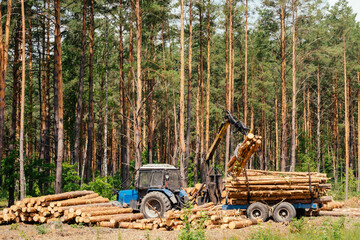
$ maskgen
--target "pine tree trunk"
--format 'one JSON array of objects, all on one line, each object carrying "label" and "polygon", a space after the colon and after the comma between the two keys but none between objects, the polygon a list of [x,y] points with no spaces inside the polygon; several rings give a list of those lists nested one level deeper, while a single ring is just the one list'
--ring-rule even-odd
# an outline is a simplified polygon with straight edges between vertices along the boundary
[{"label": "pine tree trunk", "polygon": [[[185,97],[185,51],[184,46],[185,48],[184,23],[184,0],[181,0],[181,24],[180,45],[180,65],[181,63],[180,70],[180,103],[179,101],[180,107],[180,116],[179,121],[180,127],[179,131],[180,139],[180,146],[181,150],[180,161],[180,171],[182,176],[185,176],[185,155],[186,151],[185,142],[185,105],[184,101]],[[184,186],[184,179],[182,179],[182,183]]]},{"label": "pine tree trunk", "polygon": [[[108,159],[107,152],[108,131],[108,104],[108,57],[105,57],[105,107],[104,126],[104,140],[103,144],[104,148],[103,161],[101,167],[101,176],[105,177],[108,175],[108,171],[107,160]],[[105,44],[105,56],[109,55],[108,54],[108,20],[107,16],[105,16],[106,20],[106,24],[105,39],[106,43]]]},{"label": "pine tree trunk", "polygon": [[[6,80],[6,76],[8,60],[9,37],[10,35],[10,26],[11,12],[12,2],[11,0],[7,0],[7,10],[6,14],[5,33],[5,38],[3,43],[3,40],[2,21],[0,21],[1,24],[0,29],[0,56],[1,54],[0,63],[0,159],[3,159],[4,155],[4,136],[5,114],[5,94]],[[1,18],[1,12],[0,14],[0,20]]]},{"label": "pine tree trunk", "polygon": [[244,104],[243,109],[243,113],[244,123],[246,127],[248,123],[248,121],[247,123],[248,113],[247,91],[248,77],[248,34],[248,0],[246,0],[245,19],[245,55],[244,78],[243,104]]},{"label": "pine tree trunk", "polygon": [[91,176],[91,168],[93,160],[93,156],[94,152],[93,150],[94,138],[93,134],[94,132],[94,124],[93,95],[93,60],[94,28],[94,0],[91,0],[90,13],[90,25],[89,48],[89,100],[88,127],[88,138],[87,145],[88,143],[87,150],[87,158],[85,166],[86,172],[86,182],[87,184],[90,180]]},{"label": "pine tree trunk", "polygon": [[62,71],[61,52],[61,48],[60,15],[60,0],[54,0],[55,6],[55,53],[56,51],[55,58],[56,59],[55,66],[55,79],[57,76],[58,88],[58,116],[59,120],[58,125],[58,134],[57,153],[56,170],[55,189],[55,193],[61,193],[62,185],[62,170],[63,154],[64,140],[63,117],[63,88]]},{"label": "pine tree trunk", "polygon": [[349,182],[349,154],[350,156],[349,147],[349,129],[350,125],[349,120],[349,114],[348,85],[347,81],[346,64],[346,43],[345,30],[345,26],[343,26],[343,49],[344,79],[344,92],[345,104],[344,102],[345,108],[345,175],[345,200],[349,199],[348,198]]},{"label": "pine tree trunk", "polygon": [[25,198],[26,192],[25,172],[24,171],[24,118],[25,112],[24,114],[25,108],[24,110],[25,100],[25,68],[26,64],[25,55],[25,44],[26,40],[25,33],[25,13],[24,0],[21,0],[21,5],[22,27],[22,75],[21,88],[20,107],[21,111],[20,122],[20,154],[19,158],[20,168],[20,198],[21,200]]},{"label": "pine tree trunk", "polygon": [[189,50],[188,65],[188,86],[187,107],[187,122],[186,143],[186,154],[184,168],[184,172],[186,173],[184,176],[184,187],[187,187],[188,179],[188,171],[190,154],[191,136],[191,93],[192,71],[192,20],[192,0],[189,0],[189,42],[188,46]]},{"label": "pine tree trunk", "polygon": [[[126,154],[125,158],[122,158],[121,167],[121,173],[123,184],[123,189],[127,189],[130,183],[129,182],[129,176],[131,148],[130,149],[131,143],[131,138],[130,129],[132,125],[131,121],[127,119],[126,124],[126,140],[125,144],[126,148]],[[133,6],[131,3],[130,18],[129,40],[129,57],[128,61],[131,66],[133,62],[133,26],[132,28],[133,22]],[[132,76],[132,68],[129,68],[128,74],[127,85],[127,92],[128,98],[126,102],[127,107],[126,108],[126,116],[131,119],[130,105],[131,89],[131,85],[134,80]]]},{"label": "pine tree trunk", "polygon": [[204,98],[204,87],[203,66],[203,27],[202,29],[203,23],[202,8],[203,4],[203,0],[202,0],[200,4],[199,5],[199,16],[200,32],[199,30],[200,35],[199,40],[200,54],[199,58],[200,66],[200,76],[199,74],[200,80],[200,171],[201,181],[204,182],[206,177],[206,170],[204,167],[205,160],[204,151]]},{"label": "pine tree trunk", "polygon": [[[320,172],[321,154],[321,131],[321,105],[320,107],[321,102],[320,85],[320,68],[318,64],[317,75],[317,161],[318,165],[317,167],[317,171]],[[324,168],[323,170],[325,170]]]},{"label": "pine tree trunk", "polygon": [[[358,114],[357,122],[358,128],[358,137],[357,152],[358,162],[357,160],[358,172],[358,179],[357,190],[359,193],[360,189],[360,90],[358,90],[357,95]],[[359,86],[360,82],[360,72],[357,72],[357,83]]]},{"label": "pine tree trunk", "polygon": [[[27,155],[29,160],[32,161],[33,151],[34,146],[33,133],[33,90],[34,92],[33,85],[33,74],[32,53],[33,49],[32,44],[32,35],[31,18],[29,18],[28,23],[28,32],[29,30],[28,36],[29,56],[29,103],[30,107],[29,116],[29,128],[28,133],[29,143],[28,150],[29,148],[28,155]],[[30,186],[29,189],[31,190]]]},{"label": "pine tree trunk", "polygon": [[[120,135],[120,153],[119,153],[121,165],[120,168],[122,173],[122,167],[126,168],[125,164],[122,163],[126,163],[127,152],[129,151],[127,144],[128,140],[127,137],[127,133],[129,130],[127,127],[128,123],[127,105],[127,98],[125,94],[125,89],[124,66],[124,57],[123,52],[124,54],[123,43],[123,26],[122,21],[123,23],[122,12],[122,0],[119,0],[119,19],[120,17],[119,26],[119,63],[120,91],[120,99],[121,103],[120,112],[120,120],[121,124]],[[116,130],[115,126],[112,127],[117,131]]]},{"label": "pine tree trunk", "polygon": [[[210,56],[211,52],[210,46],[211,48],[211,35],[210,37],[211,31],[210,26],[211,22],[210,15],[210,7],[211,5],[210,0],[208,0],[207,27],[207,72],[206,93],[206,117],[205,138],[205,151],[207,152],[209,148],[210,140],[210,91],[211,93],[210,84],[210,79],[211,69],[210,71],[211,64],[211,60]],[[203,166],[205,175],[208,171],[208,167],[210,163],[205,163],[205,160]]]},{"label": "pine tree trunk", "polygon": [[141,165],[141,128],[142,96],[142,71],[141,66],[142,32],[142,22],[141,17],[140,0],[136,0],[136,32],[137,54],[137,72],[136,76],[137,78],[136,85],[137,89],[136,100],[135,127],[134,131],[135,139],[135,170],[139,169]]},{"label": "pine tree trunk", "polygon": [[281,114],[281,171],[285,171],[286,169],[287,155],[287,106],[286,83],[286,57],[285,34],[285,3],[282,3],[281,8],[281,12],[280,16],[281,22],[281,91],[282,95]]},{"label": "pine tree trunk", "polygon": [[338,110],[338,106],[337,87],[337,81],[336,76],[333,76],[333,102],[334,104],[333,111],[334,109],[333,114],[334,119],[333,122],[333,140],[332,138],[333,144],[333,173],[335,186],[337,187],[338,179],[337,169],[338,169],[337,159],[338,145],[339,137],[338,139],[339,134],[338,121],[339,121]]},{"label": "pine tree trunk", "polygon": [[279,135],[278,118],[278,102],[277,87],[276,78],[274,82],[275,96],[274,102],[275,108],[275,170],[278,171],[279,169]]},{"label": "pine tree trunk", "polygon": [[[229,9],[229,0],[226,0],[226,6],[225,11],[226,17],[226,26],[225,43],[226,47],[225,66],[225,78],[226,82],[225,99],[226,110],[230,110],[230,105],[228,96],[229,92],[229,84],[230,80],[229,75],[230,77],[229,70],[230,69],[229,60],[229,15],[227,11],[226,10]],[[227,164],[229,161],[230,155],[229,151],[230,143],[230,129],[228,129],[226,133],[225,140],[225,164],[224,162],[225,168],[225,172],[227,172]]]},{"label": "pine tree trunk", "polygon": [[293,16],[292,31],[292,80],[292,115],[291,136],[291,153],[290,168],[289,172],[295,171],[296,159],[296,106],[296,86],[297,82],[296,77],[296,17],[296,13],[295,4],[296,0],[292,0],[292,12]]},{"label": "pine tree trunk", "polygon": [[83,83],[85,68],[85,62],[86,40],[86,26],[87,4],[87,0],[84,0],[83,5],[82,28],[81,48],[80,57],[80,75],[79,80],[78,97],[77,108],[75,124],[75,132],[74,155],[74,163],[77,164],[77,173],[79,173],[80,161],[80,132],[82,120],[83,102]]}]

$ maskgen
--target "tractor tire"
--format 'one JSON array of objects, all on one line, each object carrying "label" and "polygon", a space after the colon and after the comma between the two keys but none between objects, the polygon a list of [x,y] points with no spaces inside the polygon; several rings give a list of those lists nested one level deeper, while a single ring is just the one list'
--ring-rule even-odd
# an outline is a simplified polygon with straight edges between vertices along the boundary
[{"label": "tractor tire", "polygon": [[[164,215],[164,213],[171,209],[171,203],[167,196],[164,194],[160,192],[150,192],[144,197],[141,203],[140,212],[143,213],[145,218],[157,218],[159,213],[162,218]],[[152,207],[148,206],[151,205]],[[153,210],[155,209],[156,211]]]},{"label": "tractor tire", "polygon": [[264,222],[268,220],[269,216],[269,209],[265,204],[258,202],[254,202],[256,203],[252,203],[247,209],[247,216],[248,218],[253,220],[257,219],[261,219]]},{"label": "tractor tire", "polygon": [[296,217],[296,211],[293,205],[287,202],[283,202],[276,206],[273,212],[273,219],[277,222],[282,222],[291,221],[291,219]]}]

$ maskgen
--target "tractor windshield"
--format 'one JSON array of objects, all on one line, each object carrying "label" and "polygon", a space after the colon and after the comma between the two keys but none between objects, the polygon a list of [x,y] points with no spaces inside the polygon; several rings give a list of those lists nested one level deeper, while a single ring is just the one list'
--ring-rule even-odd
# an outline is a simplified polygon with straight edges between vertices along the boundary
[{"label": "tractor windshield", "polygon": [[177,190],[181,188],[181,181],[180,174],[179,170],[169,170],[168,173],[169,177],[168,184],[168,188],[172,190]]}]

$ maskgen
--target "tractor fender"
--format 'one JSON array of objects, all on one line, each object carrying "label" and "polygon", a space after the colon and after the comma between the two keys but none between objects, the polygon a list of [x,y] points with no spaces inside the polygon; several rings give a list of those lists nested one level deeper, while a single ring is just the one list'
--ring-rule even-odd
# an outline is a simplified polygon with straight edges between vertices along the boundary
[{"label": "tractor fender", "polygon": [[174,205],[178,203],[178,202],[175,196],[170,190],[166,189],[149,189],[147,192],[147,193],[155,191],[161,192],[167,196],[170,200],[173,205],[174,203]]}]

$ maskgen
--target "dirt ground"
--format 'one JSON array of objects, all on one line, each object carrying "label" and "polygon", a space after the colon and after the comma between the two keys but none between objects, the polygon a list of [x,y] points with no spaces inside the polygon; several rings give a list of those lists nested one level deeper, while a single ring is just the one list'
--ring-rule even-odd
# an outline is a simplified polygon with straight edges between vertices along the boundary
[{"label": "dirt ground", "polygon": [[[88,240],[92,239],[101,240],[113,239],[132,240],[132,239],[136,240],[149,239],[154,240],[159,239],[174,240],[178,237],[179,231],[150,231],[126,229],[117,229],[71,225],[58,223],[54,224],[35,225],[20,223],[19,224],[7,225],[0,225],[0,240],[15,239],[61,240],[65,239]],[[257,225],[245,228],[232,230],[228,229],[219,229],[205,230],[207,239],[229,239],[236,240],[246,239],[259,228],[274,229],[285,234],[289,230],[288,223],[276,223],[271,221]],[[323,222],[326,217],[311,217],[306,219],[315,224]],[[348,220],[353,221],[360,222],[360,217],[348,218]]]}]

